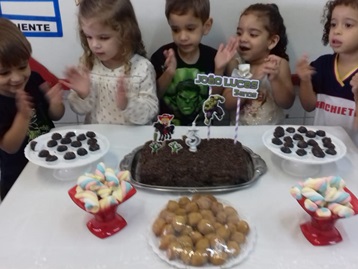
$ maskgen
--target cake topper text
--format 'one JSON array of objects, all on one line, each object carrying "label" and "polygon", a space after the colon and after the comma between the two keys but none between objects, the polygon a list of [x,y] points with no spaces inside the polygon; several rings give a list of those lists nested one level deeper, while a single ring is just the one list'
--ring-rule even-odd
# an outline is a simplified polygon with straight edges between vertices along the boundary
[{"label": "cake topper text", "polygon": [[226,88],[232,88],[234,97],[238,97],[252,99],[256,99],[258,96],[259,80],[253,79],[239,78],[235,77],[219,76],[212,74],[206,75],[208,74],[197,74],[196,78],[194,82],[195,84],[209,86],[222,86]]}]

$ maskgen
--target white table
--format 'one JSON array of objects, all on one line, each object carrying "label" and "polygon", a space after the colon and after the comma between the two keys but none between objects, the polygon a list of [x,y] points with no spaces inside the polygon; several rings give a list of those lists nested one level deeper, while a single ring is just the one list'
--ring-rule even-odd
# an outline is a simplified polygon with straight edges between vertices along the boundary
[{"label": "white table", "polygon": [[[62,268],[94,268],[98,269],[111,268],[144,268],[149,269],[170,268],[167,264],[158,258],[151,249],[146,240],[148,230],[155,216],[163,207],[169,199],[177,199],[180,195],[138,189],[137,193],[123,205],[119,206],[118,211],[127,221],[128,225],[120,232],[106,239],[100,239],[91,234],[85,224],[93,216],[74,205],[66,192],[77,182],[66,182],[55,179],[51,170],[29,163],[5,199],[0,206],[0,268]],[[272,154],[263,144],[261,138],[264,132],[273,126],[239,127],[239,140],[265,160],[269,171],[259,179],[257,183],[247,189],[216,195],[221,199],[226,200],[250,218],[250,223],[257,228],[257,241],[252,254],[236,268],[249,269],[275,268],[292,269],[315,268],[358,268],[358,216],[338,221],[336,225],[344,240],[337,245],[322,247],[315,247],[308,242],[301,232],[299,225],[310,218],[290,195],[289,190],[300,178],[284,173],[281,168],[281,159]],[[148,126],[136,127],[128,127],[104,125],[82,125],[69,128],[74,129],[87,129],[99,132],[108,137],[112,147],[104,159],[107,166],[116,167],[125,154],[153,137],[153,127]],[[342,176],[353,193],[358,194],[358,151],[343,129],[336,127],[325,127],[324,129],[342,140],[347,147],[347,153],[344,158],[334,163],[322,165],[319,176],[334,175]],[[234,137],[234,127],[211,127],[211,137]],[[186,133],[187,128],[176,127],[174,137],[177,138]],[[201,137],[206,137],[207,129],[203,127],[200,132]]]}]

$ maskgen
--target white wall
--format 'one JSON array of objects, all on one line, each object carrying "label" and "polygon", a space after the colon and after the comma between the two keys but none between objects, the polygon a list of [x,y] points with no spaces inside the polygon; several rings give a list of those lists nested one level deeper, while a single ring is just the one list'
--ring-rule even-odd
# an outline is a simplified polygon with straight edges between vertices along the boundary
[{"label": "white wall", "polygon": [[[330,48],[324,47],[321,42],[322,31],[323,27],[320,22],[324,4],[327,0],[278,0],[274,1],[270,0],[260,0],[257,2],[268,3],[275,2],[279,7],[285,22],[289,39],[288,52],[291,59],[290,64],[294,72],[294,64],[297,58],[305,52],[313,59],[324,53],[330,52]],[[48,38],[28,37],[33,46],[34,57],[38,59],[57,75],[61,76],[65,65],[76,64],[82,51],[77,34],[77,25],[76,16],[77,8],[74,0],[59,0],[61,14],[63,27],[63,37],[59,38]],[[132,0],[143,35],[143,39],[147,49],[149,57],[160,45],[171,41],[171,35],[164,14],[164,8],[165,0]],[[214,24],[212,29],[208,36],[204,37],[203,42],[216,48],[220,42],[225,42],[230,36],[235,34],[238,18],[241,11],[249,5],[256,2],[251,0],[211,0],[211,14],[214,20]]]}]

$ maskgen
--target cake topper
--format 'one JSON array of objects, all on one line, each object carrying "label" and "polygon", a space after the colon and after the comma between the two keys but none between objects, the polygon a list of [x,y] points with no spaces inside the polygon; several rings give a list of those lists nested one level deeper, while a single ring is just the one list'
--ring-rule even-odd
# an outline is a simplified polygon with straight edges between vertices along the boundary
[{"label": "cake topper", "polygon": [[171,153],[178,153],[180,149],[181,150],[183,148],[181,144],[180,145],[177,141],[173,141],[168,144],[168,145],[171,149]]},{"label": "cake topper", "polygon": [[198,135],[197,133],[199,130],[196,126],[196,120],[198,117],[198,115],[192,123],[192,125],[188,130],[187,137],[185,140],[186,145],[190,146],[189,147],[189,151],[193,152],[197,152],[197,146],[201,143],[201,139]]},{"label": "cake topper", "polygon": [[163,141],[168,140],[172,138],[171,136],[174,132],[174,129],[175,127],[171,122],[174,117],[174,115],[170,114],[163,114],[157,116],[158,121],[154,123],[155,132],[159,132],[160,134],[159,141]]},{"label": "cake topper", "polygon": [[222,96],[218,94],[210,94],[208,98],[204,101],[202,109],[205,117],[204,124],[206,125],[210,125],[214,117],[220,121],[222,120],[225,114],[223,108],[219,105],[225,102],[225,98]]}]

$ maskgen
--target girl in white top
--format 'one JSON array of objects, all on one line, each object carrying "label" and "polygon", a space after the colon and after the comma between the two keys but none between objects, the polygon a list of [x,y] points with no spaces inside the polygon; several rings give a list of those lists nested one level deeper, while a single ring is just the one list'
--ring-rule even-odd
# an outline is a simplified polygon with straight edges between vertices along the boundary
[{"label": "girl in white top", "polygon": [[140,32],[132,4],[129,0],[81,0],[79,7],[78,19],[80,28],[79,32],[84,53],[81,59],[81,67],[69,67],[65,72],[66,80],[62,82],[72,90],[68,97],[69,102],[73,111],[79,114],[86,115],[85,123],[132,124],[147,124],[152,122],[158,111],[158,101],[156,93],[155,71],[151,63],[145,57],[145,51]]},{"label": "girl in white top", "polygon": [[[237,29],[238,47],[238,53],[243,62],[232,61],[228,67],[229,71],[234,69],[239,64],[245,63],[250,65],[251,78],[260,80],[259,94],[257,99],[241,99],[240,124],[245,125],[274,124],[278,124],[282,122],[284,118],[283,110],[291,107],[294,101],[295,96],[291,79],[291,74],[288,62],[288,56],[286,53],[287,39],[285,27],[277,6],[274,4],[254,4],[246,8],[240,17]],[[237,102],[237,98],[232,96],[232,88],[224,89],[223,95],[226,99],[225,108],[235,115]],[[235,122],[235,116],[230,118]]]}]

